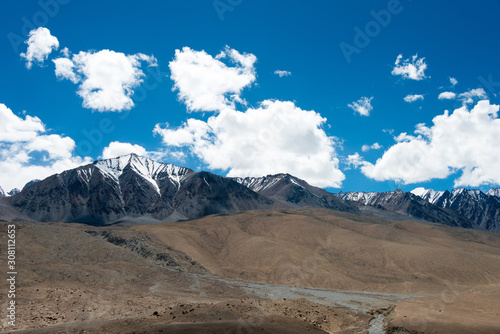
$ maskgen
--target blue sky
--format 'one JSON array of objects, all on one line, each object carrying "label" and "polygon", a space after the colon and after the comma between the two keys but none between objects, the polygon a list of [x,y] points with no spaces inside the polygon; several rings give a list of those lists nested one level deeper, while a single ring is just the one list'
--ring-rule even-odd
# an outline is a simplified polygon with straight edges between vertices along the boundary
[{"label": "blue sky", "polygon": [[[0,186],[7,190],[23,186],[29,179],[38,178],[131,148],[161,161],[230,176],[263,175],[279,171],[288,172],[332,191],[387,191],[399,188],[408,191],[420,186],[441,190],[464,186],[487,190],[500,184],[500,176],[493,166],[500,161],[499,124],[495,105],[500,84],[498,17],[500,1],[396,1],[260,1],[256,0],[182,1],[51,1],[0,2],[0,101],[3,117],[0,122]],[[44,43],[49,49],[27,69],[29,32],[41,27],[57,40],[57,47],[41,37],[31,45],[33,50]],[[109,96],[99,95],[99,86],[111,82],[127,82]],[[109,62],[129,66],[133,73],[112,70],[96,79]],[[353,110],[362,97],[370,103],[369,112]],[[86,72],[93,61],[99,68],[90,74]],[[442,92],[447,92],[452,99],[437,98]],[[64,62],[76,65],[72,70],[62,66]],[[413,103],[403,99],[410,95],[415,95]],[[59,72],[55,72],[57,59],[61,59]],[[120,102],[113,100],[118,96],[126,99]]]}]

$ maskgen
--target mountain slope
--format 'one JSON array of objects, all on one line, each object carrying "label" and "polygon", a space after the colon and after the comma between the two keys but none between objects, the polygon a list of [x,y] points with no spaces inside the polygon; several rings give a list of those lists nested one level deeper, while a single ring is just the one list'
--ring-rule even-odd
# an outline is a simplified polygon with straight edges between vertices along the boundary
[{"label": "mountain slope", "polygon": [[277,174],[259,177],[234,178],[237,182],[262,195],[264,195],[282,204],[286,207],[300,207],[309,206],[319,208],[325,208],[342,211],[351,212],[355,212],[359,211],[355,206],[340,199],[335,195],[323,189],[316,187],[310,185],[305,181],[288,174]]},{"label": "mountain slope", "polygon": [[336,289],[408,293],[440,293],[450,284],[477,286],[500,285],[500,235],[481,231],[469,230],[413,221],[396,222],[325,209],[307,208],[295,208],[290,210],[256,211],[230,215],[212,215],[180,224],[169,223],[135,227],[131,229],[147,233],[151,238],[186,254],[217,276],[245,280]]},{"label": "mountain slope", "polygon": [[234,181],[209,173],[197,173],[189,169],[161,163],[132,154],[112,159],[103,160],[58,174],[33,184],[8,200],[22,214],[39,221],[81,222],[95,224],[106,224],[132,218],[150,218],[150,222],[155,220],[173,220],[197,218],[207,214],[255,209],[271,208],[274,202],[257,194]]},{"label": "mountain slope", "polygon": [[22,215],[9,204],[8,198],[4,197],[0,197],[0,222],[5,221],[30,221],[31,219],[27,217]]}]

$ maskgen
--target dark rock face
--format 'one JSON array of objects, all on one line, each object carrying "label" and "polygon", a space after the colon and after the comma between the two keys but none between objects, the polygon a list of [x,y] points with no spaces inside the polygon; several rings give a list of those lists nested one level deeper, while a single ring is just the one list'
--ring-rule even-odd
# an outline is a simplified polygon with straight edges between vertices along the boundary
[{"label": "dark rock face", "polygon": [[323,189],[309,185],[308,183],[289,174],[278,174],[255,178],[251,177],[243,178],[234,178],[237,182],[246,186],[250,189],[258,193],[266,196],[285,206],[298,207],[310,206],[314,207],[323,208],[356,213],[358,210],[355,206],[340,199],[335,195]]},{"label": "dark rock face", "polygon": [[135,218],[144,216],[159,220],[173,220],[198,218],[207,214],[233,212],[255,209],[270,209],[274,202],[254,192],[232,180],[204,172],[197,173],[189,169],[160,163],[133,154],[112,159],[100,161],[55,175],[34,183],[18,194],[8,199],[12,206],[24,215],[36,220],[44,222],[48,221],[79,222],[102,225],[111,223],[125,217]]},{"label": "dark rock face", "polygon": [[25,185],[22,190],[24,190],[31,186],[32,185],[40,181],[42,181],[38,179],[34,179],[32,180],[25,184]]},{"label": "dark rock face", "polygon": [[211,214],[220,213],[226,213],[240,211],[260,209],[268,209],[272,208],[274,202],[268,198],[260,195],[244,186],[243,186],[231,179],[226,178],[207,172],[201,172],[190,176],[183,185],[178,194],[174,203],[177,211],[184,215],[190,214],[199,217]]}]

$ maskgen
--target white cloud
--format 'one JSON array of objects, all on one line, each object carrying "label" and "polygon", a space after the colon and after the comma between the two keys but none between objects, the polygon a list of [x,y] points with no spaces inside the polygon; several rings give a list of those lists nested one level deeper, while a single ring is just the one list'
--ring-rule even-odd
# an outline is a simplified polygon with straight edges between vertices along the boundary
[{"label": "white cloud", "polygon": [[390,74],[395,75],[401,75],[404,79],[421,80],[425,79],[426,77],[425,73],[424,73],[427,68],[427,64],[425,62],[425,58],[418,59],[418,54],[414,55],[411,60],[409,59],[404,59],[403,61],[403,57],[400,53],[397,58],[395,62],[395,66]]},{"label": "white cloud", "polygon": [[357,101],[353,102],[347,105],[356,112],[363,116],[369,116],[370,112],[373,108],[371,104],[373,97],[367,98],[369,97],[362,97]]},{"label": "white cloud", "polygon": [[71,51],[66,47],[64,47],[60,52],[64,57],[69,58],[71,54]]},{"label": "white cloud", "polygon": [[414,102],[418,100],[423,100],[425,96],[416,94],[414,95],[407,95],[403,100],[409,103],[410,103]]},{"label": "white cloud", "polygon": [[74,83],[75,84],[77,84],[81,79],[74,70],[75,66],[75,65],[71,59],[65,58],[58,58],[53,60],[53,61],[55,65],[55,73],[57,78],[62,79],[67,79]]},{"label": "white cloud", "polygon": [[283,77],[290,76],[291,74],[291,72],[287,71],[279,70],[277,70],[273,73],[275,74],[279,76],[279,77]]},{"label": "white cloud", "polygon": [[314,185],[322,187],[339,187],[346,176],[338,168],[339,162],[335,150],[336,140],[325,133],[321,127],[326,121],[319,113],[300,109],[292,102],[287,102],[266,100],[262,102],[260,107],[242,112],[230,109],[226,109],[204,121],[191,118],[179,128],[174,129],[157,125],[154,132],[162,136],[164,143],[168,146],[187,147],[211,169],[229,170],[227,176],[259,176],[286,172],[301,178]]},{"label": "white cloud", "polygon": [[382,148],[382,147],[379,143],[375,143],[371,145],[363,145],[362,147],[362,151],[365,152],[369,151],[370,150],[377,150]]},{"label": "white cloud", "polygon": [[26,53],[21,53],[20,56],[26,59],[26,66],[29,70],[31,68],[34,62],[41,64],[46,60],[53,49],[56,50],[59,48],[59,42],[57,38],[51,35],[50,31],[47,28],[41,27],[30,31],[29,34],[29,39],[25,42],[28,46]]},{"label": "white cloud", "polygon": [[106,147],[103,150],[102,158],[105,159],[115,158],[116,157],[129,154],[134,153],[140,156],[149,156],[145,148],[141,146],[136,144],[126,143],[115,141],[112,142]]},{"label": "white cloud", "polygon": [[[149,66],[157,66],[157,61],[154,57],[140,53],[129,55],[109,50],[81,52],[73,55],[69,49],[65,47],[60,52],[61,57],[54,59],[56,77],[60,79],[67,79],[76,84],[80,84],[77,92],[83,99],[83,107],[99,111],[121,111],[130,109],[135,105],[131,98],[135,88],[141,84],[145,75],[141,68],[142,62],[146,62]],[[27,42],[28,46],[27,52],[20,55],[27,60],[26,67],[31,68],[34,61],[42,63],[46,60],[53,49],[58,50],[59,42],[50,32],[47,28],[41,27],[35,30],[30,31],[30,36]]]},{"label": "white cloud", "polygon": [[45,126],[39,118],[27,115],[24,119],[17,116],[8,108],[4,104],[0,104],[0,185],[7,190],[14,188],[22,188],[25,184],[33,179],[42,179],[59,172],[76,167],[85,163],[90,163],[91,159],[87,157],[83,159],[72,154],[76,144],[71,138],[53,134],[48,134]]},{"label": "white cloud", "polygon": [[[243,89],[249,86],[255,81],[256,77],[254,65],[257,59],[253,54],[241,54],[237,51],[228,47],[218,55],[215,58],[203,51],[196,51],[185,46],[182,50],[176,50],[175,54],[175,58],[169,65],[171,72],[171,79],[175,82],[174,89],[178,91],[179,99],[186,104],[187,108],[191,111],[219,111],[228,108],[235,108],[235,102],[245,104],[245,102],[240,96]],[[227,59],[235,66],[229,66],[222,62],[223,59]]]},{"label": "white cloud", "polygon": [[455,86],[458,82],[456,78],[451,77],[449,79],[451,84],[453,85],[451,86]]},{"label": "white cloud", "polygon": [[447,99],[454,99],[456,98],[456,94],[453,92],[443,92],[439,94],[438,99],[442,100]]},{"label": "white cloud", "polygon": [[364,159],[356,152],[356,153],[347,157],[347,165],[350,167],[358,168],[360,166],[364,165],[365,163]]},{"label": "white cloud", "polygon": [[172,159],[178,162],[185,162],[186,153],[179,151],[169,151],[165,150],[153,151],[148,151],[143,147],[139,145],[125,142],[113,141],[108,146],[103,149],[103,152],[100,158],[105,159],[109,159],[129,154],[134,153],[140,156],[146,157],[160,162],[166,159],[168,163],[172,163]]},{"label": "white cloud", "polygon": [[393,180],[407,184],[428,181],[432,179],[443,179],[453,174],[461,173],[454,183],[456,187],[463,186],[477,187],[488,184],[500,185],[500,156],[497,151],[500,146],[500,120],[498,116],[499,106],[490,104],[488,100],[477,102],[475,107],[470,111],[464,106],[456,110],[451,114],[447,111],[442,115],[436,116],[433,120],[433,125],[428,127],[423,124],[418,124],[413,136],[403,135],[398,136],[398,143],[389,148],[375,164],[364,161],[361,170],[365,175],[378,181]]},{"label": "white cloud", "polygon": [[142,61],[146,62],[150,66],[157,66],[156,59],[152,56],[145,55],[140,53],[132,55],[128,55],[110,50],[102,50],[97,52],[83,52],[73,55],[72,59],[66,58],[59,58],[54,60],[56,67],[55,73],[57,77],[70,80],[74,83],[80,83],[77,93],[83,98],[83,107],[95,110],[102,112],[107,111],[121,111],[130,109],[135,105],[131,97],[134,92],[134,88],[140,85],[145,75],[141,69]]},{"label": "white cloud", "polygon": [[459,99],[461,99],[464,104],[469,104],[473,103],[475,98],[480,99],[486,99],[487,97],[486,93],[483,88],[480,88],[476,89],[472,89],[466,92],[462,93],[458,95]]},{"label": "white cloud", "polygon": [[45,131],[45,127],[42,122],[38,117],[32,117],[28,115],[23,119],[17,116],[5,105],[0,103],[0,143],[12,143],[22,141],[28,141],[34,139],[41,132]]}]

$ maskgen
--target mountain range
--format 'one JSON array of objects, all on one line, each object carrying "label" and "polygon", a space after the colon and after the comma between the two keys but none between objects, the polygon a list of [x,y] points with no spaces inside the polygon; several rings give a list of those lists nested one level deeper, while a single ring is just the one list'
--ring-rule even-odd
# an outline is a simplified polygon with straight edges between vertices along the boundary
[{"label": "mountain range", "polygon": [[493,189],[486,193],[477,190],[459,189],[439,192],[429,189],[418,188],[410,192],[395,191],[382,193],[351,192],[334,194],[320,188],[312,186],[305,181],[288,174],[278,174],[261,177],[229,178],[206,172],[196,172],[188,168],[162,163],[133,154],[97,161],[44,179],[31,181],[20,191],[12,191],[6,194],[0,187],[0,220],[21,220],[26,219],[44,222],[77,222],[95,225],[105,225],[124,222],[134,224],[147,224],[163,221],[189,220],[212,214],[221,214],[252,210],[283,209],[308,206],[399,220],[415,219],[459,227],[500,232],[500,189]]},{"label": "mountain range", "polygon": [[399,190],[381,193],[373,192],[356,192],[338,193],[339,198],[362,207],[372,207],[410,217],[452,226],[500,232],[500,204],[499,189],[492,189],[486,193],[476,189],[468,189],[462,188],[451,191],[435,191],[431,189],[417,188],[410,192],[403,192]]}]

